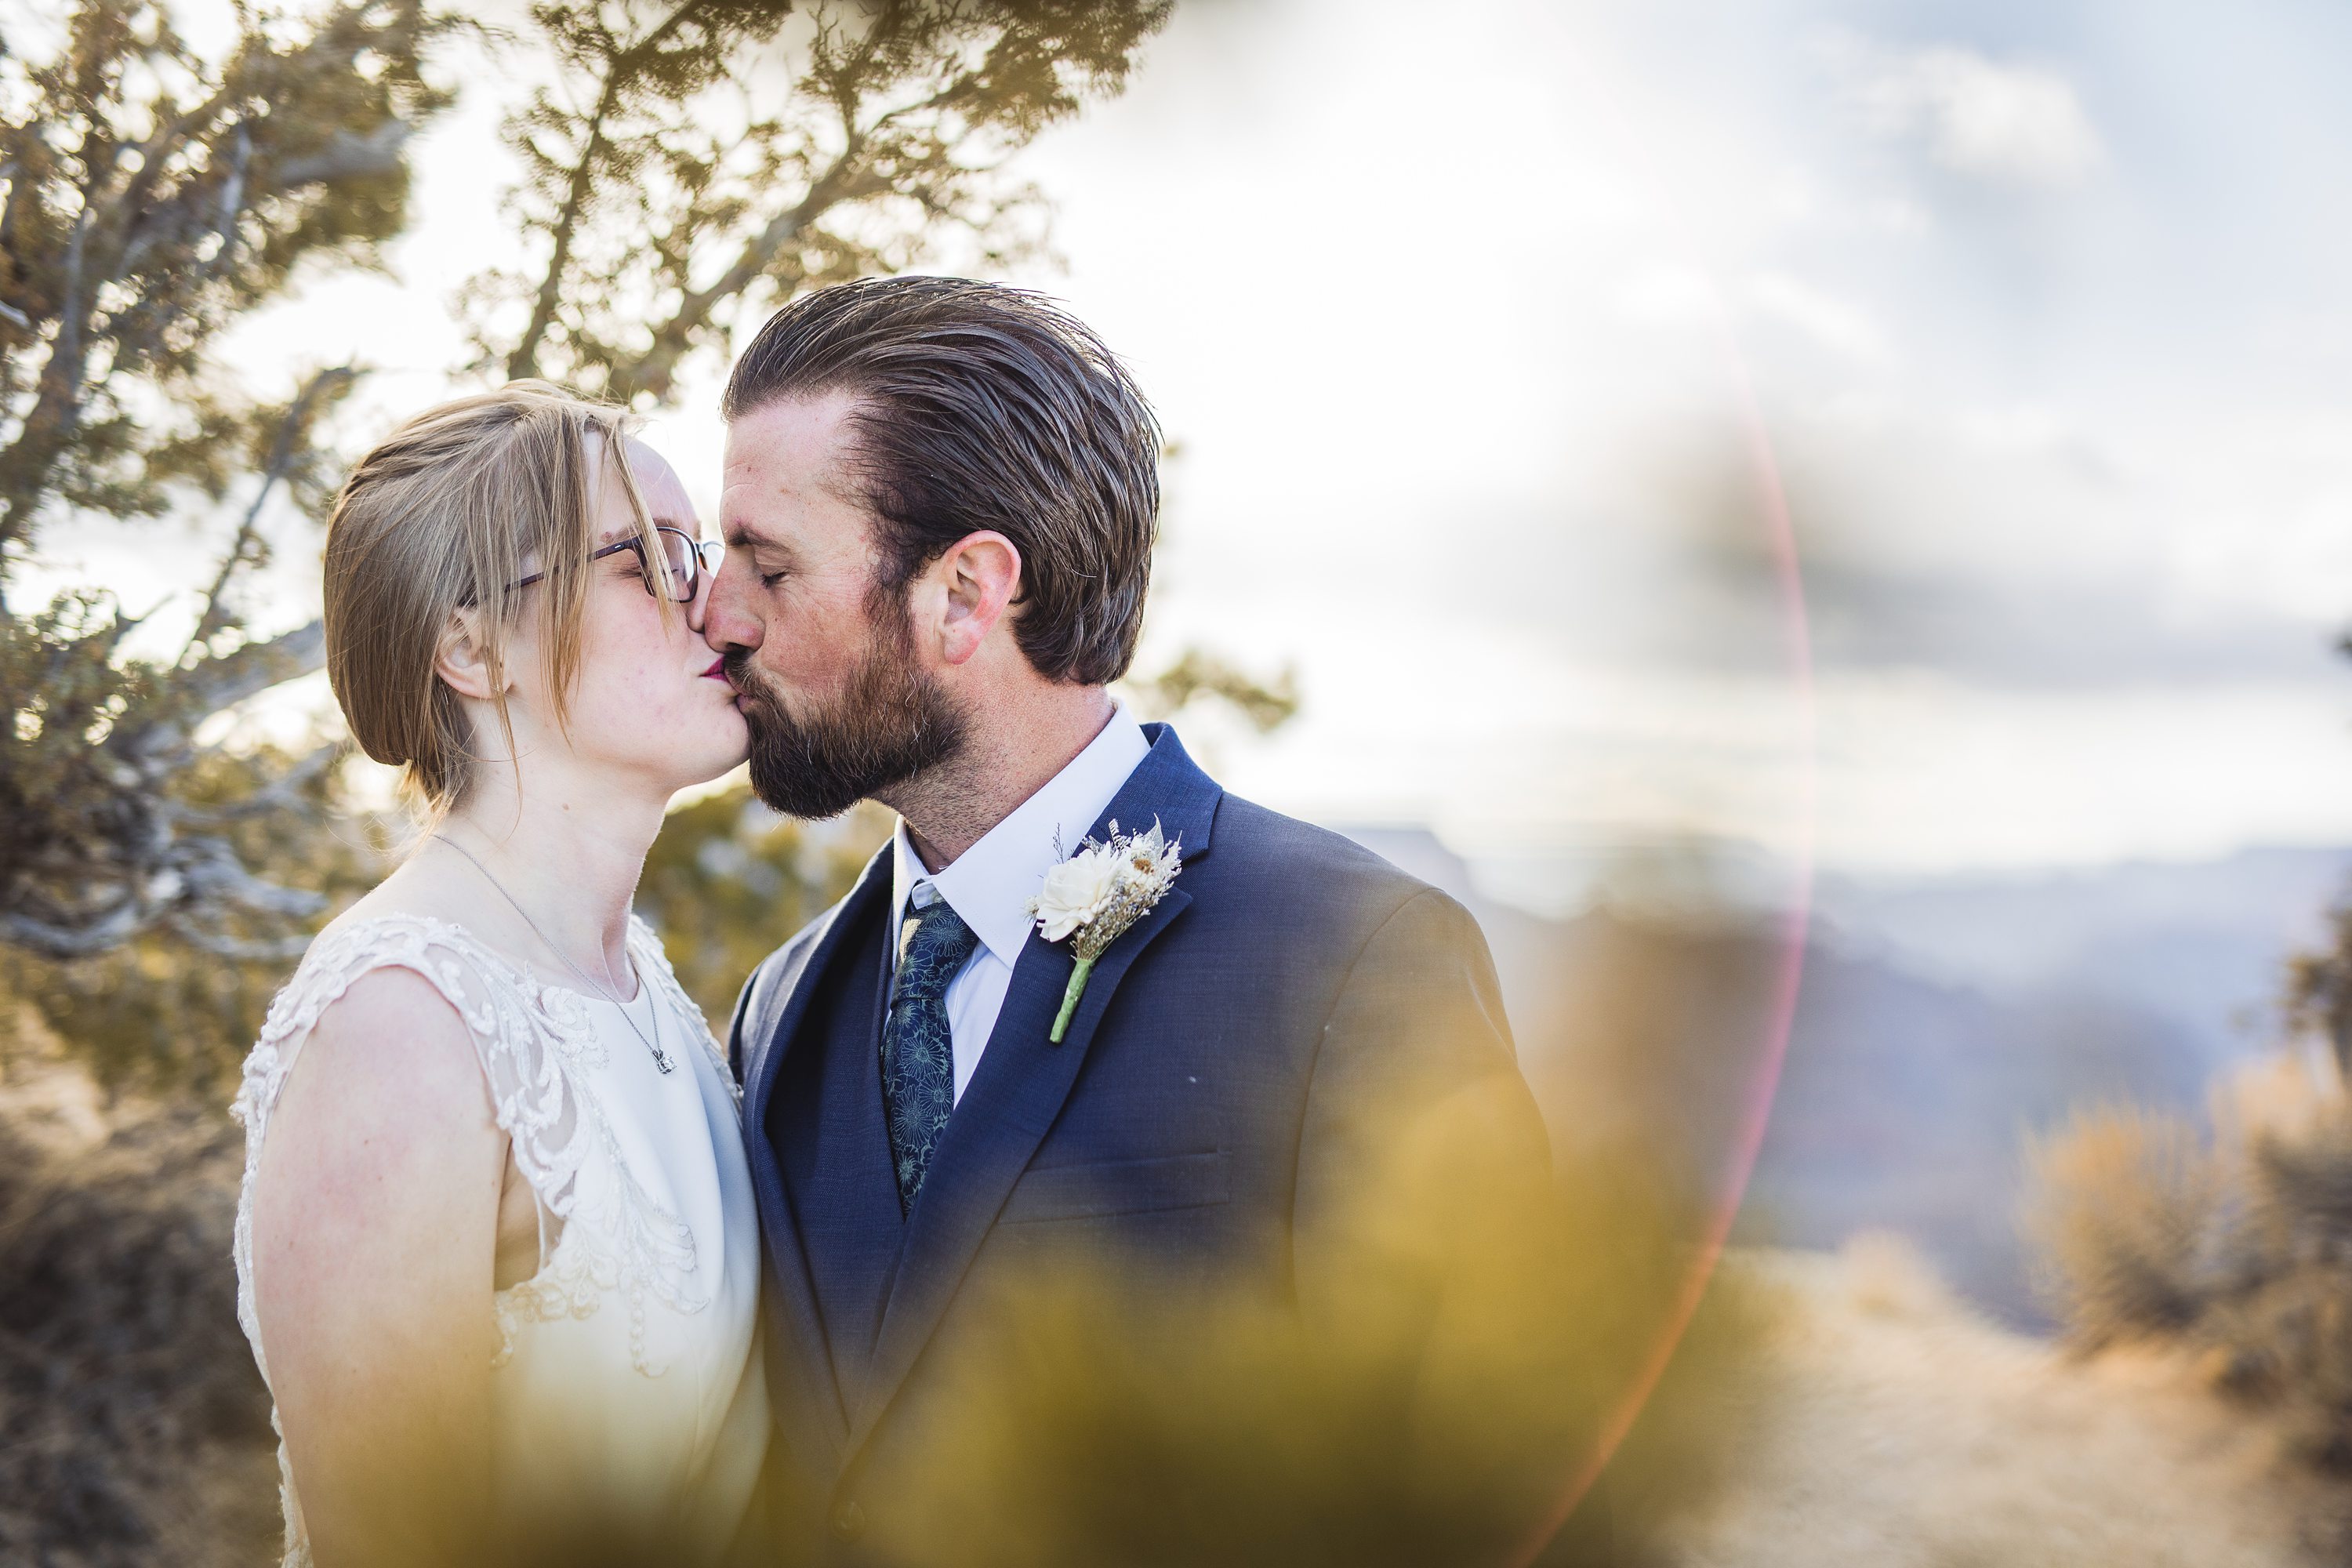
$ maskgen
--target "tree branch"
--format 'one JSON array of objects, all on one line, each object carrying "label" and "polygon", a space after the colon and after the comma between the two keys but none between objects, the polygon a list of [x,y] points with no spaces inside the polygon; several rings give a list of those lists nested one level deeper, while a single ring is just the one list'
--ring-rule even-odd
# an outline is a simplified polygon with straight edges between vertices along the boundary
[{"label": "tree branch", "polygon": [[228,624],[223,596],[235,574],[246,565],[258,535],[258,523],[265,504],[273,489],[285,479],[308,444],[308,431],[312,412],[323,398],[340,395],[356,379],[356,370],[348,365],[316,373],[300,391],[281,419],[256,490],[205,600],[205,607],[177,662],[184,665],[190,654]]},{"label": "tree branch", "polygon": [[306,158],[291,159],[278,167],[276,184],[280,191],[291,191],[309,184],[334,183],[348,179],[381,176],[396,173],[403,167],[405,145],[415,132],[404,120],[389,119],[363,136],[339,130],[321,151]]},{"label": "tree branch", "polygon": [[171,716],[119,725],[100,746],[101,753],[142,769],[156,769],[166,760],[184,753],[194,724],[257,693],[314,671],[324,665],[323,623],[316,620],[269,641],[249,644],[218,658],[205,660],[176,676],[172,702],[150,704]]},{"label": "tree branch", "polygon": [[565,198],[550,228],[554,246],[533,305],[532,315],[507,361],[506,374],[510,379],[536,374],[540,347],[555,317],[578,228],[597,183],[600,163],[608,146],[607,127],[623,94],[645,63],[691,16],[703,8],[704,0],[684,0],[652,33],[612,58],[594,108],[588,119],[588,138],[571,173]]},{"label": "tree branch", "polygon": [[191,920],[176,917],[166,922],[171,931],[192,946],[213,956],[237,962],[287,963],[299,960],[308,949],[311,938],[300,934],[257,940],[234,937],[205,928]]},{"label": "tree branch", "polygon": [[641,393],[659,398],[667,395],[678,363],[692,348],[694,340],[720,303],[732,299],[767,271],[786,244],[811,227],[833,206],[888,187],[886,181],[856,179],[863,171],[851,165],[864,152],[864,142],[853,135],[849,143],[799,204],[781,214],[744,244],[733,263],[707,288],[685,292],[669,318],[652,331],[652,343],[646,353],[614,372],[613,393],[624,402]]},{"label": "tree branch", "polygon": [[85,925],[59,925],[16,912],[0,912],[0,941],[52,960],[64,961],[95,956],[121,945],[152,924],[137,907],[127,902],[102,920]]},{"label": "tree branch", "polygon": [[247,645],[222,659],[208,661],[197,673],[210,673],[196,688],[205,711],[215,712],[256,693],[317,670],[324,666],[323,621],[314,620],[267,642]]}]

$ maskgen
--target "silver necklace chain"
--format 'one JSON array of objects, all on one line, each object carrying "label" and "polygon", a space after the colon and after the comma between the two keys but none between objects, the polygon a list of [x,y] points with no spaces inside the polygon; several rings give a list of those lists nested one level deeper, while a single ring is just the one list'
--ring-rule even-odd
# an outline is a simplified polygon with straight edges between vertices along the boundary
[{"label": "silver necklace chain", "polygon": [[647,1047],[659,1072],[666,1075],[671,1073],[675,1064],[660,1046],[660,1004],[649,992],[649,982],[640,972],[638,992],[652,1001],[653,1036],[649,1038],[629,1013],[627,1005],[620,1002],[577,966],[532,919],[528,911],[476,855],[439,833],[428,836],[462,855],[487,879],[552,953],[597,995],[611,1003],[620,1013],[625,1022]]}]

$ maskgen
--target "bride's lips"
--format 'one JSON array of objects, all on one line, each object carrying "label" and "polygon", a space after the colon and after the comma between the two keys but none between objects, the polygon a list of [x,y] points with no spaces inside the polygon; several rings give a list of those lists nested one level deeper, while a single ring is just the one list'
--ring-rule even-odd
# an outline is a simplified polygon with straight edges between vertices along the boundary
[{"label": "bride's lips", "polygon": [[[703,678],[728,680],[725,669],[725,662],[723,657],[714,660],[712,664],[701,673]],[[731,688],[732,683],[728,681]]]}]

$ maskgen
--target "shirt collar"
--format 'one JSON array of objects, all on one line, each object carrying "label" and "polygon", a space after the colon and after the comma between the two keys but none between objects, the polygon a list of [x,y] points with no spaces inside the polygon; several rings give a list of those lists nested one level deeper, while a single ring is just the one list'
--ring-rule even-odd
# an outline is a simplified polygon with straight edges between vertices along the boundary
[{"label": "shirt collar", "polygon": [[895,833],[890,931],[898,931],[919,887],[927,883],[950,904],[994,956],[1009,967],[1015,964],[1034,920],[1025,907],[1050,868],[1077,847],[1150,749],[1140,727],[1124,705],[1118,705],[1102,731],[1072,761],[950,865],[935,874],[926,870],[902,819]]}]

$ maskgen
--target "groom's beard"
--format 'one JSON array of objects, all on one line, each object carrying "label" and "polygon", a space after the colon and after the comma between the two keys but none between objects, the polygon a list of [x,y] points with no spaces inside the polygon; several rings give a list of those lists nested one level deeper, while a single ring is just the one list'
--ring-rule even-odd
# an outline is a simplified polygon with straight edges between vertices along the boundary
[{"label": "groom's beard", "polygon": [[963,747],[967,721],[963,710],[915,660],[911,630],[902,601],[875,617],[873,642],[835,700],[795,713],[758,668],[751,649],[732,646],[723,655],[725,672],[747,703],[750,780],[759,799],[782,814],[799,818],[826,818],[956,756]]}]

